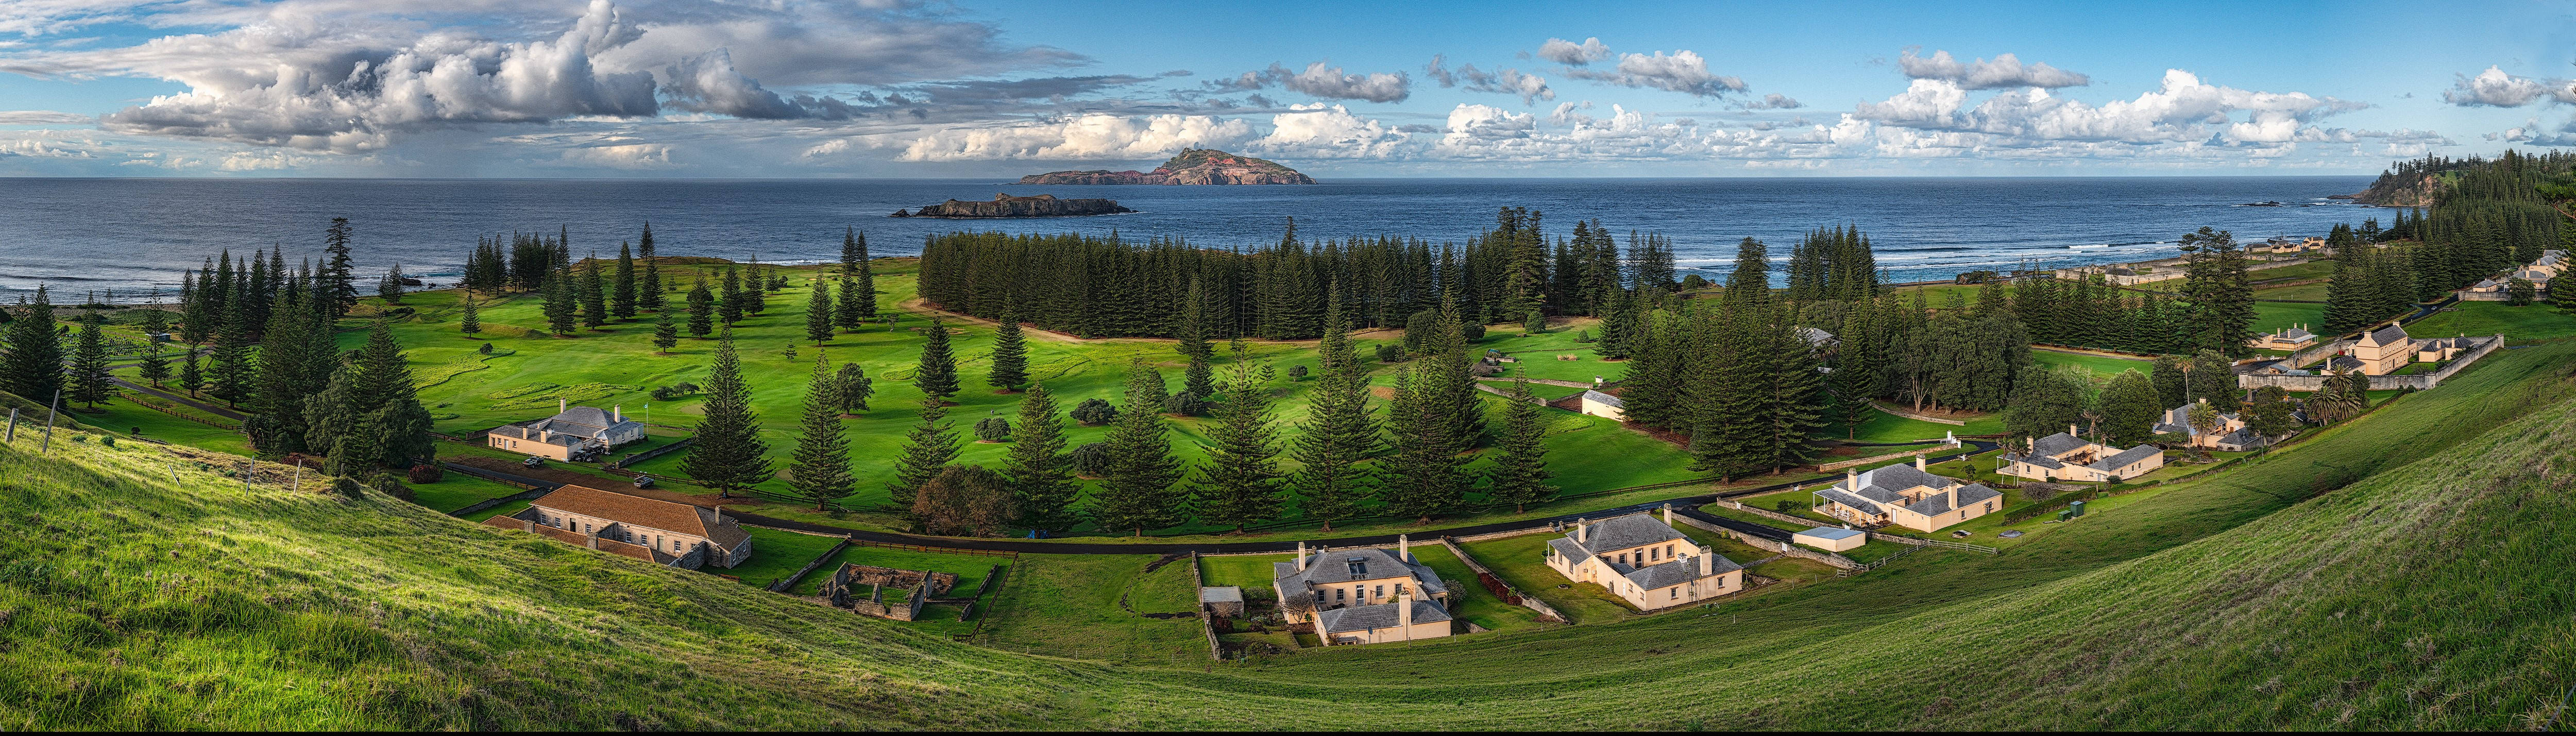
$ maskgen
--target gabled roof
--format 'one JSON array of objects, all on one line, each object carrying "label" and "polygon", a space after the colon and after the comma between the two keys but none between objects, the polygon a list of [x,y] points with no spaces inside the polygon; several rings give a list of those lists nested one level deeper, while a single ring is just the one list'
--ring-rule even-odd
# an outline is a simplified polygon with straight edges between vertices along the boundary
[{"label": "gabled roof", "polygon": [[1896,464],[1877,468],[1857,474],[1858,488],[1845,488],[1859,496],[1883,503],[1897,501],[1900,497],[1897,492],[1916,487],[1944,488],[1957,484],[1956,480],[1932,474],[1905,464]]},{"label": "gabled roof", "polygon": [[2401,344],[2407,341],[2409,337],[2401,325],[2393,323],[2386,326],[2370,332],[2358,343],[2363,346],[2381,346]]},{"label": "gabled roof", "polygon": [[2088,443],[2068,433],[2060,432],[2036,440],[2033,444],[2033,454],[2044,456],[2054,455],[2081,448]]},{"label": "gabled roof", "polygon": [[2050,469],[2056,469],[2065,467],[2065,463],[2042,455],[2023,455],[2011,453],[2006,453],[2002,458],[2008,462],[2018,462]]},{"label": "gabled roof", "polygon": [[729,552],[750,536],[734,521],[708,508],[580,486],[567,485],[530,502],[531,506],[611,520],[624,524],[701,537]]},{"label": "gabled roof", "polygon": [[[1343,633],[1395,627],[1401,625],[1400,612],[1395,602],[1382,604],[1358,605],[1324,611],[1317,614],[1318,624],[1326,633]],[[1449,621],[1452,617],[1440,604],[1424,600],[1409,600],[1404,602],[1412,606],[1412,621],[1417,624]]]},{"label": "gabled roof", "polygon": [[[1583,535],[1582,540],[1573,542],[1577,548],[1585,550],[1579,557],[1590,557],[1602,551],[1616,551],[1685,538],[1685,536],[1649,513],[1641,512],[1580,525]],[[1565,538],[1572,540],[1577,536],[1570,532]]]},{"label": "gabled roof", "polygon": [[[1287,593],[1366,580],[1412,577],[1427,593],[1446,593],[1437,572],[1422,564],[1399,560],[1392,550],[1376,548],[1350,548],[1346,549],[1319,549],[1309,553],[1307,569],[1299,572],[1294,561],[1273,563],[1274,575],[1281,591]],[[1352,575],[1351,564],[1356,558],[1366,572],[1360,575]]]},{"label": "gabled roof", "polygon": [[[538,524],[523,526],[526,522],[509,515],[501,515],[488,518],[482,523],[489,526],[516,531],[530,531],[574,546],[587,547],[591,544],[591,535]],[[626,556],[657,564],[668,565],[678,561],[677,557],[655,548],[600,537],[596,542],[599,551]]]},{"label": "gabled roof", "polygon": [[1835,486],[1814,492],[1827,500],[1839,503],[1871,515],[1879,515],[1885,513],[1876,503],[1847,492]]},{"label": "gabled roof", "polygon": [[2140,445],[2125,450],[2096,462],[2089,466],[2097,470],[2110,471],[2140,460],[2146,457],[2160,453],[2161,450],[2149,445]]},{"label": "gabled roof", "polygon": [[2004,495],[1999,491],[1988,487],[1982,484],[1971,484],[1956,491],[1958,505],[1962,507],[2000,497]]},{"label": "gabled roof", "polygon": [[1949,494],[1932,494],[1904,507],[1908,510],[1928,517],[1943,514],[1954,509]]},{"label": "gabled roof", "polygon": [[1629,571],[1623,571],[1623,577],[1643,589],[1657,589],[1685,583],[1706,577],[1715,577],[1742,568],[1738,564],[1720,555],[1712,555],[1710,573],[1704,576],[1699,574],[1698,559],[1688,556]]},{"label": "gabled roof", "polygon": [[1608,406],[1624,408],[1624,403],[1619,397],[1593,390],[1585,390],[1581,396],[1581,401],[1603,404]]}]

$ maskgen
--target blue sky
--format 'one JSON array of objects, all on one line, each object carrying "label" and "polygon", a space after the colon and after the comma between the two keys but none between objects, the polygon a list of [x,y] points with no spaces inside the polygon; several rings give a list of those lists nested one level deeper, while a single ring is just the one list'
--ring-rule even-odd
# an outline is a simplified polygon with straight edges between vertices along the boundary
[{"label": "blue sky", "polygon": [[1277,159],[1319,176],[2105,175],[2371,173],[2395,158],[2575,144],[2576,8],[2564,3],[2131,4],[1721,3],[1648,4],[1028,2],[680,2],[676,0],[18,0],[0,4],[0,176],[987,177],[1069,168],[1146,168],[1188,145]]}]

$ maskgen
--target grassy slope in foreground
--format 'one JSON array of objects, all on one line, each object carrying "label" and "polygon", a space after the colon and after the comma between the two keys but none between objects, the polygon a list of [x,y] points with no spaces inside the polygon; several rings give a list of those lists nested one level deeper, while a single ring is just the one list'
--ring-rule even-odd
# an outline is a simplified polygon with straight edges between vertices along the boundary
[{"label": "grassy slope in foreground", "polygon": [[[0,541],[0,728],[802,728],[842,726],[1266,728],[1324,711],[1366,728],[1554,727],[1903,728],[2504,728],[2547,717],[2576,666],[2576,591],[2559,563],[2576,556],[2566,448],[2576,436],[2576,406],[2565,404],[2567,345],[2511,351],[2447,384],[2235,473],[2186,485],[2002,556],[1919,553],[1871,575],[1694,613],[1445,645],[1335,648],[1267,665],[1169,668],[1108,666],[972,648],[709,578],[471,525],[371,494],[356,501],[186,471],[172,484],[163,448],[57,442],[53,458],[33,458],[26,438],[0,452],[0,517],[30,532]],[[2384,469],[2385,474],[2309,501],[2316,475]]]}]

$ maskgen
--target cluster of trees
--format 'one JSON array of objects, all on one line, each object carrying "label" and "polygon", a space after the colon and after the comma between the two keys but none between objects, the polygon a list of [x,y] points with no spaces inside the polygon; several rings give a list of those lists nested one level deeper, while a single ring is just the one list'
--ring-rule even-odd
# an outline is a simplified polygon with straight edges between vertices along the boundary
[{"label": "cluster of trees", "polygon": [[[1302,240],[1291,221],[1280,242],[1248,251],[1211,250],[1164,238],[1138,243],[1112,237],[957,232],[928,239],[922,256],[921,293],[944,308],[996,320],[1009,310],[1028,323],[1085,336],[1177,336],[1185,320],[1196,317],[1208,335],[1310,340],[1323,334],[1325,309],[1333,283],[1355,329],[1403,327],[1414,317],[1452,302],[1466,323],[1524,322],[1550,314],[1599,315],[1609,310],[1612,291],[1651,287],[1669,291],[1676,285],[1670,243],[1660,236],[1629,234],[1625,253],[1599,222],[1578,222],[1570,237],[1550,238],[1541,230],[1541,213],[1523,208],[1503,208],[1494,227],[1459,246],[1402,238]],[[1188,302],[1194,284],[1202,301]]]},{"label": "cluster of trees", "polygon": [[2327,296],[2321,331],[2328,336],[2345,334],[2403,315],[2411,310],[2419,298],[2419,280],[2410,251],[2399,248],[2347,247],[2336,249],[2335,272],[2327,287]]},{"label": "cluster of trees", "polygon": [[2511,151],[2495,159],[2472,158],[2450,162],[2441,175],[2447,180],[2429,212],[2413,223],[2409,235],[2421,242],[2408,250],[2419,300],[2429,300],[2538,257],[2541,250],[2561,247],[2567,239],[2576,239],[2576,228],[2562,227],[2567,217],[2550,204],[2545,188],[2566,186],[2567,177],[2576,170],[2576,153],[2558,152],[2528,156]]},{"label": "cluster of trees", "polygon": [[2368,382],[2358,375],[2329,377],[2329,389],[2301,401],[2292,401],[2284,389],[2269,386],[2255,391],[2250,401],[2242,400],[2230,359],[2212,350],[2190,356],[2167,356],[2156,359],[2149,373],[2125,370],[2095,390],[2090,370],[2072,366],[2036,371],[2015,387],[2012,403],[2002,415],[2008,433],[2023,438],[2046,436],[2073,426],[2114,446],[2130,446],[2153,441],[2179,446],[2189,439],[2179,433],[2159,433],[2155,427],[2169,409],[2185,406],[2188,423],[2204,433],[2220,427],[2220,413],[2239,413],[2251,431],[2275,439],[2295,432],[2299,426],[2298,411],[2304,408],[2310,421],[2331,422],[2357,414]]}]

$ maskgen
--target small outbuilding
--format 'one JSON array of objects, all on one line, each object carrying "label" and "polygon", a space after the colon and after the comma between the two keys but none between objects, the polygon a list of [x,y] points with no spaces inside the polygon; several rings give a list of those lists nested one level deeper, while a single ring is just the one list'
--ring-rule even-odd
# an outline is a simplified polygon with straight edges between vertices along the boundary
[{"label": "small outbuilding", "polygon": [[1580,397],[1580,413],[1618,420],[1624,420],[1624,403],[1619,397],[1593,390],[1586,390]]},{"label": "small outbuilding", "polygon": [[1792,542],[1819,549],[1836,552],[1842,552],[1857,548],[1866,543],[1867,536],[1865,532],[1849,529],[1833,527],[1818,527],[1794,533]]},{"label": "small outbuilding", "polygon": [[1245,613],[1245,601],[1241,588],[1236,586],[1209,586],[1198,589],[1201,605],[1212,615],[1223,617],[1239,617]]}]

